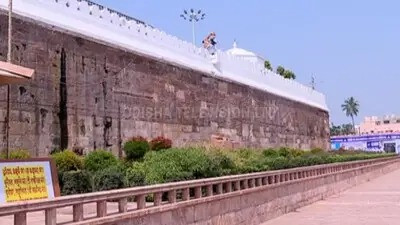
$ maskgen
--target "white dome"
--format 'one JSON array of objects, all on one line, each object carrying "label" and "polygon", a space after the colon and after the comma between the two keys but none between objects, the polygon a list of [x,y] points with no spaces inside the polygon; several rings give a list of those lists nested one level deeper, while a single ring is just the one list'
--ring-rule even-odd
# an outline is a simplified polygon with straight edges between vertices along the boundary
[{"label": "white dome", "polygon": [[232,55],[239,56],[254,57],[258,57],[258,55],[250,51],[240,48],[237,47],[237,45],[236,40],[233,45],[233,48],[232,48],[228,50],[227,49],[227,53],[231,54]]}]

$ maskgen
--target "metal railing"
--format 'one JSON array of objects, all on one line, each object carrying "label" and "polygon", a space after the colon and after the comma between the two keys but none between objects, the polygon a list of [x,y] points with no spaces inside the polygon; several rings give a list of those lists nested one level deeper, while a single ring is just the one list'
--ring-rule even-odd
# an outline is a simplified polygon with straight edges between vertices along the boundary
[{"label": "metal railing", "polygon": [[89,0],[76,0],[79,2],[88,2],[86,3],[90,6],[95,6],[99,8],[100,10],[107,9],[110,13],[114,13],[118,15],[119,17],[123,17],[124,18],[128,21],[135,21],[136,23],[145,25],[150,27],[154,27],[149,24],[145,23],[145,22],[133,17],[127,15],[112,9],[104,7],[104,6]]},{"label": "metal railing", "polygon": [[[108,191],[79,195],[60,197],[56,199],[7,204],[0,207],[0,217],[7,216],[14,216],[14,225],[27,225],[27,213],[41,211],[45,211],[45,225],[57,225],[57,209],[72,206],[73,210],[72,221],[63,224],[76,222],[93,220],[94,218],[88,218],[84,216],[83,205],[91,203],[96,203],[96,217],[104,219],[111,214],[107,208],[107,202],[116,202],[118,205],[118,212],[114,212],[113,216],[127,212],[138,213],[142,213],[147,210],[151,211],[164,207],[177,205],[181,203],[195,203],[200,200],[205,200],[210,197],[240,194],[244,191],[257,191],[257,188],[268,188],[274,186],[287,184],[289,182],[300,182],[309,179],[316,179],[334,174],[338,174],[343,172],[365,168],[373,168],[386,165],[398,161],[399,157],[390,157],[388,158],[322,165],[291,169],[230,176],[172,183]],[[128,209],[128,205],[131,199],[135,204],[134,209]],[[150,195],[154,199],[151,201],[145,201]]]}]

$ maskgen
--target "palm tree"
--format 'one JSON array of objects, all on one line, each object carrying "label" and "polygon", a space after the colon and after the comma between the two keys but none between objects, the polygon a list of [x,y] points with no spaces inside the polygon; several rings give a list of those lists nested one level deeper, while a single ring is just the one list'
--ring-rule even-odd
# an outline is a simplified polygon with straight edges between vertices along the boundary
[{"label": "palm tree", "polygon": [[351,98],[346,99],[344,103],[344,104],[341,105],[342,109],[346,114],[346,116],[351,117],[352,120],[353,130],[355,133],[355,128],[354,117],[358,115],[360,106],[357,100],[354,99],[354,97],[349,97]]}]

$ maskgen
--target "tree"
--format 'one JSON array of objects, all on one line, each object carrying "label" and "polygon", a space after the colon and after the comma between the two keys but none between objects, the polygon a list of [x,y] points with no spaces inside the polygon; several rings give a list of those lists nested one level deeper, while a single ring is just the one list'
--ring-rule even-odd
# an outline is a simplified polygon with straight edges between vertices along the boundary
[{"label": "tree", "polygon": [[344,103],[344,104],[341,105],[342,109],[346,114],[347,117],[351,117],[352,121],[353,130],[355,133],[355,128],[354,117],[358,115],[360,105],[359,105],[358,101],[353,98],[355,97],[351,97],[347,99],[346,99]]},{"label": "tree", "polygon": [[330,135],[333,136],[348,135],[353,134],[353,125],[351,124],[349,124],[335,125],[332,123],[330,127]]},{"label": "tree", "polygon": [[333,136],[338,136],[342,134],[341,132],[341,128],[340,124],[339,126],[337,126],[332,123],[330,129],[330,135]]},{"label": "tree", "polygon": [[273,69],[271,63],[267,60],[266,59],[264,63],[265,69],[267,69],[272,71]]},{"label": "tree", "polygon": [[285,69],[284,67],[280,66],[278,66],[276,70],[277,74],[278,74],[282,76],[284,75]]},{"label": "tree", "polygon": [[289,70],[285,70],[283,74],[283,77],[287,79],[295,79],[296,77],[296,76],[293,72]]},{"label": "tree", "polygon": [[287,79],[295,79],[296,77],[296,76],[292,71],[288,70],[287,70],[282,66],[278,66],[276,70],[277,74],[278,74]]}]

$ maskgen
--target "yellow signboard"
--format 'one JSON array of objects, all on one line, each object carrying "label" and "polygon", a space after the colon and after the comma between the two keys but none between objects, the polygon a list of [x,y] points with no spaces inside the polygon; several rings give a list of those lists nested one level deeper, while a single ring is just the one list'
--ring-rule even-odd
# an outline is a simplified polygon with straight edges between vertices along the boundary
[{"label": "yellow signboard", "polygon": [[54,165],[52,165],[52,161],[48,159],[26,161],[0,161],[0,204],[5,203],[9,203],[19,201],[46,199],[54,198],[55,196],[59,196],[58,182]]},{"label": "yellow signboard", "polygon": [[6,202],[11,202],[25,200],[31,200],[48,198],[48,194],[45,176],[44,167],[39,165],[33,165],[31,166],[10,166],[8,167],[6,166],[2,168],[3,179],[4,181],[6,196]]}]

